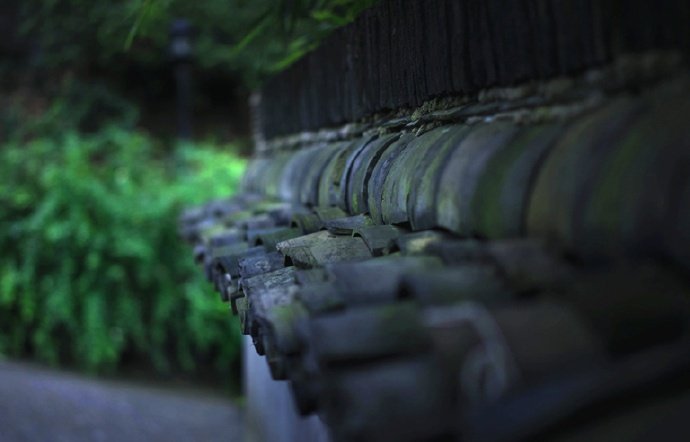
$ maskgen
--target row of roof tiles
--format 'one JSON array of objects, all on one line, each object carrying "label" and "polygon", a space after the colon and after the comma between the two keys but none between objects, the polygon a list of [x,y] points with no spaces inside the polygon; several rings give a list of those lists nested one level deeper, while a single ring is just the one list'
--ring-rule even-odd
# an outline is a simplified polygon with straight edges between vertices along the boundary
[{"label": "row of roof tiles", "polygon": [[[480,441],[567,438],[561,430],[596,429],[614,438],[632,430],[624,414],[634,407],[635,432],[652,431],[654,425],[683,426],[682,420],[668,420],[668,409],[688,410],[690,297],[687,273],[690,262],[690,155],[686,120],[690,106],[686,91],[690,78],[684,74],[639,93],[622,92],[584,114],[524,121],[484,118],[476,124],[447,125],[413,133],[382,131],[345,142],[335,142],[256,158],[246,173],[243,194],[187,212],[181,222],[182,235],[195,245],[195,256],[220,294],[240,318],[242,332],[251,336],[258,353],[264,355],[274,379],[289,381],[298,410],[305,414],[318,412],[328,424],[335,440],[421,440],[453,438]],[[682,397],[669,397],[669,388]]]},{"label": "row of roof tiles", "polygon": [[[577,116],[525,123],[487,118],[475,124],[442,125],[422,133],[375,133],[348,141],[328,143],[254,159],[245,177],[245,190],[281,200],[329,210],[335,207],[351,215],[367,213],[375,224],[405,225],[414,230],[441,228],[461,236],[496,239],[535,235],[558,243],[559,247],[585,256],[616,255],[620,253],[654,254],[689,265],[690,185],[690,152],[687,148],[686,114],[690,113],[690,102],[687,93],[690,78],[686,74],[641,93],[626,92],[602,101],[599,106]],[[528,109],[524,112],[540,113],[541,109]]]},{"label": "row of roof tiles", "polygon": [[[183,223],[183,234],[196,245],[196,256],[224,300],[241,319],[242,332],[252,336],[257,352],[265,356],[273,378],[289,381],[297,407],[304,414],[319,412],[328,423],[335,440],[423,440],[452,437],[468,440],[516,440],[516,435],[534,436],[600,401],[620,401],[645,382],[670,382],[688,368],[689,289],[684,279],[662,267],[646,262],[588,265],[576,264],[538,240],[522,239],[491,241],[461,239],[440,230],[415,231],[390,225],[375,225],[369,216],[348,216],[338,209],[317,211],[289,203],[267,202],[250,194],[228,202],[211,204],[199,212],[189,213]],[[504,409],[548,393],[558,393],[544,398],[531,420],[514,422]],[[613,388],[605,384],[610,378],[633,371]],[[583,382],[592,390],[572,391],[573,383]]]}]

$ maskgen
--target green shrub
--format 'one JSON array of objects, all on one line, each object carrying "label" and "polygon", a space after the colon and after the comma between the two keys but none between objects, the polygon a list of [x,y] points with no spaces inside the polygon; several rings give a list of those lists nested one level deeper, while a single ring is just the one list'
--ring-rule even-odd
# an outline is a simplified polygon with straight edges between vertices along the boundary
[{"label": "green shrub", "polygon": [[206,145],[184,145],[170,155],[145,135],[116,128],[108,128],[90,136],[69,132],[57,138],[37,138],[25,143],[12,142],[0,148],[0,353],[22,357],[33,357],[48,364],[76,366],[91,372],[112,372],[127,362],[149,363],[156,372],[199,372],[204,365],[229,380],[235,375],[239,353],[238,327],[191,260],[191,251],[177,237],[177,217],[183,206],[229,195],[236,187],[245,163],[228,149],[221,151]]}]

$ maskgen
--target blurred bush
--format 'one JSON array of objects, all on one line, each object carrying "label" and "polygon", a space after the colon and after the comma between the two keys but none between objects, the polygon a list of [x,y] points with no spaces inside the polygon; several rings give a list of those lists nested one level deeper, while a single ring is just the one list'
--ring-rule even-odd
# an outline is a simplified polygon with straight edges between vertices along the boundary
[{"label": "blurred bush", "polygon": [[205,144],[181,145],[171,154],[144,134],[112,125],[88,136],[72,130],[22,141],[20,136],[0,147],[0,354],[34,358],[53,365],[68,364],[93,372],[111,372],[129,362],[149,362],[156,371],[195,373],[209,365],[222,377],[232,380],[239,356],[239,328],[192,262],[190,252],[177,236],[177,218],[181,207],[228,195],[237,187],[244,164],[229,148],[221,150]]}]

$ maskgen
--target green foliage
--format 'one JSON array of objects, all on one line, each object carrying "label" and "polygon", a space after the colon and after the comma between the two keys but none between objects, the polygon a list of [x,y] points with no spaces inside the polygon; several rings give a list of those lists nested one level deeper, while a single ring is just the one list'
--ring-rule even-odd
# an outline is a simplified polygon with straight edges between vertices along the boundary
[{"label": "green foliage", "polygon": [[198,64],[204,69],[221,69],[238,73],[250,87],[256,87],[267,74],[283,69],[306,52],[314,48],[321,39],[333,30],[350,22],[364,9],[378,0],[207,0],[196,2],[185,0],[131,0],[116,2],[101,0],[26,0],[21,3],[23,9],[22,28],[25,34],[37,36],[43,49],[40,54],[41,62],[50,65],[75,65],[87,60],[108,69],[116,67],[117,61],[125,56],[128,60],[143,64],[159,64],[166,59],[169,40],[168,32],[171,21],[177,17],[187,18],[196,28],[195,45]]},{"label": "green foliage", "polygon": [[93,135],[81,135],[71,130],[53,138],[39,137],[26,142],[14,141],[0,147],[0,291],[0,353],[17,356],[31,356],[48,363],[74,365],[92,372],[110,372],[127,362],[144,361],[160,372],[178,371],[195,372],[205,363],[230,380],[239,357],[239,328],[191,260],[190,250],[177,236],[177,218],[181,207],[228,195],[236,188],[245,163],[228,149],[220,151],[204,144],[179,146],[172,157],[143,134],[112,126]]},{"label": "green foliage", "polygon": [[20,30],[27,42],[28,69],[19,72],[13,62],[0,62],[0,71],[9,87],[0,115],[0,199],[0,354],[32,357],[51,364],[76,366],[92,372],[111,372],[129,363],[148,363],[159,372],[183,371],[193,373],[211,365],[222,378],[231,380],[239,358],[239,328],[191,260],[191,252],[177,237],[176,219],[182,207],[229,195],[237,185],[244,161],[209,144],[181,145],[172,152],[137,130],[139,109],[124,97],[132,85],[126,82],[107,82],[102,79],[129,79],[139,71],[156,79],[168,69],[169,24],[175,17],[186,17],[196,29],[194,41],[197,67],[215,74],[239,74],[247,86],[255,87],[268,75],[286,67],[312,48],[332,30],[347,23],[376,0],[210,0],[195,3],[184,0],[6,0],[20,9]]}]

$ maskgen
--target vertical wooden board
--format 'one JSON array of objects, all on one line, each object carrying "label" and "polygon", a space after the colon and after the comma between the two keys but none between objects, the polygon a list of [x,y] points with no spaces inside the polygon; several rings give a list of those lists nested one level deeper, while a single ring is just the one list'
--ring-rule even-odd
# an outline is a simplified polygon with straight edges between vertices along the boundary
[{"label": "vertical wooden board", "polygon": [[487,37],[481,34],[480,21],[478,18],[478,12],[481,2],[475,0],[465,1],[466,7],[467,21],[465,22],[468,42],[468,58],[473,61],[467,65],[470,70],[470,74],[475,88],[480,89],[486,86],[487,82],[486,67],[485,55],[482,48],[482,41]]},{"label": "vertical wooden board", "polygon": [[594,36],[594,25],[590,0],[581,0],[575,3],[575,13],[571,20],[571,25],[574,30],[572,38],[577,42],[576,46],[578,49],[577,60],[570,63],[571,72],[575,72],[579,70],[585,69],[595,64],[594,53],[594,45],[592,40]]},{"label": "vertical wooden board", "polygon": [[690,5],[686,2],[663,0],[660,6],[663,12],[654,16],[658,30],[658,34],[654,44],[664,48],[684,49],[687,55],[687,38],[690,34],[690,30],[687,24],[690,20]]},{"label": "vertical wooden board", "polygon": [[[289,115],[285,121],[291,128],[297,123],[302,130],[309,130],[309,83],[305,81],[310,74],[309,69],[308,61],[305,60],[301,63],[295,65],[295,69],[291,71],[286,81],[281,84],[279,88],[286,89],[287,85],[291,85],[289,95],[289,99],[283,103],[282,114],[289,113]],[[280,119],[280,114],[276,116]],[[290,120],[297,121],[291,123]],[[297,105],[295,110],[295,103]]]},{"label": "vertical wooden board", "polygon": [[351,54],[353,86],[351,91],[352,95],[352,111],[355,118],[359,116],[365,115],[366,109],[366,99],[364,96],[365,87],[367,79],[362,66],[362,60],[365,42],[365,37],[362,32],[363,30],[363,23],[360,21],[355,21],[352,25],[351,29],[352,33],[349,50]]},{"label": "vertical wooden board", "polygon": [[475,218],[476,231],[480,235],[491,239],[516,237],[524,234],[523,223],[529,194],[539,167],[558,137],[564,129],[564,124],[553,123],[524,127],[509,144],[490,159],[477,185],[477,190],[472,199],[472,212]]},{"label": "vertical wooden board", "polygon": [[[312,65],[312,69],[316,70],[316,75],[318,79],[317,87],[313,89],[314,93],[312,97],[313,108],[313,127],[320,128],[326,125],[331,126],[342,122],[338,115],[339,103],[337,89],[340,73],[334,69],[338,62],[337,57],[339,52],[324,44],[323,49],[327,56],[320,60],[316,60]],[[328,96],[329,98],[324,104],[323,97]]]},{"label": "vertical wooden board", "polygon": [[369,115],[375,107],[372,94],[374,90],[374,83],[379,82],[375,75],[372,75],[372,71],[377,68],[378,60],[372,58],[375,51],[374,46],[375,42],[371,34],[374,18],[369,14],[364,13],[358,20],[361,32],[361,45],[358,46],[360,51],[357,58],[358,81],[359,95],[361,104],[361,108],[364,115]]},{"label": "vertical wooden board", "polygon": [[598,110],[579,118],[563,135],[561,139],[548,156],[538,176],[530,201],[527,217],[527,233],[555,239],[562,242],[569,247],[573,246],[573,225],[578,199],[592,186],[593,179],[601,165],[601,160],[610,154],[623,128],[638,116],[640,111],[639,104],[630,98],[622,97],[612,101]]},{"label": "vertical wooden board", "polygon": [[[274,119],[272,111],[276,105],[282,101],[283,97],[272,94],[274,88],[272,86],[273,82],[275,82],[275,78],[266,80],[262,87],[260,95],[261,97],[261,101],[256,111],[258,115],[257,121],[260,126],[257,130],[266,138],[271,138],[274,134],[271,129],[274,127],[273,119]],[[272,101],[272,106],[266,106],[265,101]]]},{"label": "vertical wooden board", "polygon": [[420,106],[427,100],[431,98],[428,85],[429,79],[426,75],[425,64],[429,63],[427,55],[424,49],[424,41],[431,37],[425,28],[423,19],[424,15],[424,10],[433,6],[425,2],[410,2],[411,9],[407,17],[410,21],[408,23],[409,28],[413,31],[410,35],[412,37],[410,51],[408,54],[409,63],[413,69],[414,87],[413,105],[416,107]]},{"label": "vertical wooden board", "polygon": [[[317,128],[325,127],[324,125],[332,126],[341,122],[337,115],[339,106],[338,104],[337,83],[339,83],[340,72],[334,69],[338,62],[337,57],[339,52],[328,45],[321,45],[322,55],[320,58],[312,57],[313,61],[310,68],[313,72],[314,84],[308,85],[312,91],[311,99],[312,119],[312,127]],[[332,40],[332,42],[338,44],[339,36]],[[329,98],[324,103],[324,96]]]},{"label": "vertical wooden board", "polygon": [[[284,87],[285,83],[294,85],[286,95],[286,99],[282,101],[282,110],[274,109],[276,113],[276,118],[280,118],[280,113],[285,113],[289,108],[291,102],[293,110],[284,120],[275,122],[283,127],[280,133],[289,133],[291,127],[298,124],[301,128],[305,123],[305,118],[306,112],[304,100],[304,95],[297,92],[302,90],[302,85],[300,73],[306,76],[306,72],[300,72],[302,69],[302,64],[293,66],[295,67],[288,72],[287,78],[282,79],[275,87],[279,90]],[[289,132],[283,132],[284,129]]]},{"label": "vertical wooden board", "polygon": [[583,16],[587,21],[587,26],[582,31],[581,38],[583,42],[583,48],[584,66],[592,67],[603,64],[607,58],[607,54],[604,43],[605,30],[605,26],[602,6],[602,2],[597,0],[586,0],[582,2]]},{"label": "vertical wooden board", "polygon": [[442,137],[427,151],[427,155],[421,159],[417,169],[414,174],[414,186],[409,194],[407,206],[410,223],[413,230],[421,230],[433,228],[438,226],[436,209],[439,197],[438,190],[443,170],[452,151],[460,145],[462,141],[472,130],[474,126],[460,125],[436,129],[442,131],[446,131],[447,135]]},{"label": "vertical wooden board", "polygon": [[534,61],[537,71],[537,77],[542,79],[547,78],[553,75],[558,71],[557,56],[557,44],[555,27],[553,22],[550,18],[551,14],[551,2],[548,0],[527,0],[527,20],[526,27],[531,30],[531,38],[533,42],[534,50]]},{"label": "vertical wooden board", "polygon": [[621,14],[620,10],[626,5],[619,1],[609,1],[598,4],[602,22],[603,34],[603,40],[600,44],[604,46],[608,61],[610,61],[614,56],[619,55],[623,52],[621,34]]},{"label": "vertical wooden board", "polygon": [[410,142],[414,139],[414,135],[410,134],[403,134],[387,148],[383,152],[371,171],[371,175],[365,184],[367,188],[367,205],[369,213],[374,222],[379,224],[383,223],[382,212],[384,184],[388,176],[391,169],[398,160],[400,156],[407,148]]},{"label": "vertical wooden board", "polygon": [[346,54],[347,46],[345,42],[345,35],[341,32],[338,36],[337,40],[334,40],[327,49],[331,56],[331,61],[327,67],[327,72],[325,76],[327,80],[327,86],[332,92],[334,98],[331,102],[326,103],[331,122],[340,123],[350,121],[348,117],[346,103],[345,105],[347,91],[346,90],[347,81],[346,60]]},{"label": "vertical wooden board", "polygon": [[[314,122],[318,121],[316,112],[319,110],[318,106],[317,97],[320,91],[318,88],[321,78],[321,72],[316,71],[316,67],[317,61],[316,57],[311,56],[303,59],[302,63],[306,72],[303,78],[300,78],[300,91],[299,96],[301,103],[301,118],[300,127],[304,130],[310,130],[319,126]],[[315,51],[320,55],[323,54],[323,48],[319,48]],[[329,59],[324,56],[321,63]],[[309,78],[308,82],[303,80]]]},{"label": "vertical wooden board", "polygon": [[444,128],[433,130],[413,139],[395,160],[383,181],[381,188],[381,217],[384,224],[396,224],[408,222],[408,205],[409,195],[418,184],[414,178],[420,166],[420,163],[434,145],[448,130]]},{"label": "vertical wooden board", "polygon": [[468,13],[470,18],[467,23],[470,42],[470,54],[469,59],[471,60],[472,74],[476,88],[484,88],[496,85],[497,81],[496,63],[493,43],[489,29],[489,17],[487,16],[486,3],[482,0],[468,0]]},{"label": "vertical wooden board", "polygon": [[379,51],[377,63],[378,72],[377,73],[380,79],[378,93],[378,100],[379,104],[382,109],[392,109],[393,105],[392,98],[393,90],[396,86],[393,84],[391,76],[392,61],[391,42],[391,17],[390,2],[383,1],[377,11],[378,23],[378,27],[372,31],[377,34],[379,45]]},{"label": "vertical wooden board", "polygon": [[520,44],[519,54],[519,66],[513,76],[512,83],[520,83],[538,78],[539,71],[536,62],[536,43],[533,38],[533,30],[526,25],[529,21],[529,9],[526,1],[521,1],[517,3],[520,11],[519,16],[513,17],[512,22],[518,36]]},{"label": "vertical wooden board", "polygon": [[554,27],[557,46],[556,47],[558,74],[563,75],[567,73],[573,61],[577,60],[578,54],[577,42],[573,34],[574,30],[572,24],[574,19],[576,4],[577,0],[551,0],[552,19],[554,23]]},{"label": "vertical wooden board", "polygon": [[[680,31],[679,30],[680,37],[680,41],[683,49],[686,54],[690,52],[690,29],[686,26],[677,25],[677,27]],[[680,3],[680,10],[678,11],[677,18],[679,24],[687,23],[690,22],[690,4],[684,3]]]},{"label": "vertical wooden board", "polygon": [[[660,2],[653,3],[642,0],[628,0],[621,9],[622,33],[621,37],[625,40],[625,48],[628,52],[648,50],[651,46],[653,38],[653,28],[649,25],[653,23],[653,11],[650,15],[650,8],[657,8],[660,4]],[[646,24],[640,27],[641,22]]]},{"label": "vertical wooden board", "polygon": [[423,66],[424,70],[421,74],[426,79],[426,95],[420,99],[424,101],[448,92],[452,88],[450,60],[450,48],[448,31],[448,24],[446,8],[448,0],[431,0],[423,3],[420,20],[422,24],[422,44],[421,51],[423,55]]},{"label": "vertical wooden board", "polygon": [[519,44],[515,30],[511,22],[512,15],[518,13],[516,2],[512,2],[507,9],[505,2],[498,0],[484,0],[486,9],[486,13],[489,18],[487,21],[487,30],[492,42],[492,48],[495,54],[497,79],[500,84],[509,84],[511,79],[512,74],[516,71],[516,63],[518,56],[517,51]]},{"label": "vertical wooden board", "polygon": [[342,43],[344,46],[344,52],[341,71],[343,86],[343,113],[347,121],[354,121],[358,118],[355,113],[353,103],[355,99],[355,90],[354,57],[351,49],[353,44],[354,36],[350,33],[343,33]]},{"label": "vertical wooden board", "polygon": [[469,26],[467,23],[470,19],[467,12],[468,2],[460,2],[452,0],[447,0],[447,12],[446,26],[448,30],[447,36],[448,40],[447,44],[449,52],[449,68],[452,80],[452,86],[451,90],[456,93],[460,93],[467,94],[474,89],[474,82],[472,76],[471,64],[464,61],[470,58],[470,40],[472,36],[469,31]]},{"label": "vertical wooden board", "polygon": [[309,77],[311,80],[306,86],[308,92],[307,96],[309,101],[309,128],[319,128],[324,124],[320,121],[323,115],[328,115],[328,107],[324,106],[323,97],[330,97],[326,103],[330,103],[334,101],[333,90],[333,85],[334,79],[328,77],[329,66],[332,65],[332,52],[325,53],[329,46],[321,46],[321,58],[309,57]]},{"label": "vertical wooden board", "polygon": [[391,0],[386,2],[388,5],[390,13],[389,20],[390,31],[389,38],[390,58],[391,64],[390,69],[391,99],[388,105],[392,108],[400,107],[403,101],[401,94],[403,87],[404,77],[403,73],[404,65],[404,61],[403,52],[400,46],[399,41],[400,35],[405,32],[404,26],[401,20],[401,14],[400,9],[403,4],[401,0]]},{"label": "vertical wooden board", "polygon": [[686,47],[688,33],[688,7],[687,2],[679,2],[671,0],[661,0],[654,2],[649,2],[642,0],[633,0],[626,2],[613,2],[617,13],[616,22],[616,32],[613,36],[617,54],[626,54],[657,49],[678,49]]},{"label": "vertical wooden board", "polygon": [[352,214],[368,213],[368,189],[367,184],[372,171],[383,152],[395,141],[400,137],[396,134],[391,134],[379,138],[366,144],[361,151],[355,152],[349,160],[344,174],[346,186],[340,186],[347,189],[346,196],[346,211]]},{"label": "vertical wooden board", "polygon": [[[315,104],[319,106],[316,109],[317,115],[320,113],[329,126],[341,123],[343,121],[339,114],[340,107],[339,74],[335,68],[337,66],[339,54],[338,48],[334,46],[339,41],[336,39],[327,39],[321,44],[321,48],[328,54],[327,58],[321,60],[314,66],[318,69],[317,76],[318,86]],[[324,123],[315,119],[316,123],[316,127],[323,127]],[[323,100],[323,93],[328,93],[329,98],[325,103]]]},{"label": "vertical wooden board", "polygon": [[419,2],[407,2],[403,1],[400,9],[396,12],[399,18],[400,31],[397,35],[397,40],[392,43],[399,47],[400,65],[402,80],[398,87],[400,92],[397,107],[415,107],[416,78],[415,73],[416,68],[415,64],[420,56],[414,53],[416,30],[414,26],[413,20],[408,14],[409,11],[408,7]]},{"label": "vertical wooden board", "polygon": [[339,75],[340,83],[342,83],[342,99],[340,103],[342,108],[341,111],[345,121],[354,121],[351,117],[351,99],[353,92],[351,59],[349,50],[351,37],[348,33],[342,32],[338,43],[342,46],[340,59],[337,68]]},{"label": "vertical wooden board", "polygon": [[530,32],[526,26],[527,20],[527,11],[522,1],[513,1],[509,8],[502,0],[493,0],[487,2],[491,19],[490,24],[493,38],[495,42],[499,81],[503,84],[511,84],[533,78],[534,66],[534,61],[531,53],[529,36]]},{"label": "vertical wooden board", "polygon": [[515,125],[508,123],[493,123],[491,124],[478,124],[473,130],[451,154],[442,172],[438,190],[439,197],[436,211],[439,226],[443,227],[455,233],[463,236],[472,235],[475,227],[470,213],[472,196],[476,188],[477,170],[480,170],[487,158],[494,152],[509,141],[515,133]]},{"label": "vertical wooden board", "polygon": [[[291,127],[299,127],[303,130],[308,130],[308,121],[307,98],[306,94],[302,93],[306,85],[304,81],[308,74],[308,68],[305,66],[306,62],[302,62],[289,71],[287,81],[284,79],[276,85],[282,91],[287,83],[294,86],[289,89],[289,93],[286,100],[282,103],[283,105],[280,113],[275,117],[280,118],[282,114],[285,119],[283,124],[287,134],[292,132]],[[286,119],[285,116],[286,112],[288,114]]]},{"label": "vertical wooden board", "polygon": [[549,7],[552,14],[551,19],[555,32],[556,51],[558,55],[557,66],[560,73],[565,74],[571,74],[587,67],[593,67],[605,61],[608,52],[604,41],[605,37],[605,26],[602,20],[611,18],[603,16],[604,10],[610,2],[593,2],[589,0],[574,0],[570,1],[551,1]]},{"label": "vertical wooden board", "polygon": [[409,100],[409,92],[410,86],[409,67],[407,63],[407,58],[409,55],[405,46],[405,39],[409,31],[406,27],[406,23],[404,19],[406,0],[392,0],[390,10],[392,14],[391,21],[392,26],[390,39],[391,45],[391,59],[394,63],[391,67],[393,91],[393,108],[403,107],[410,105]]}]

